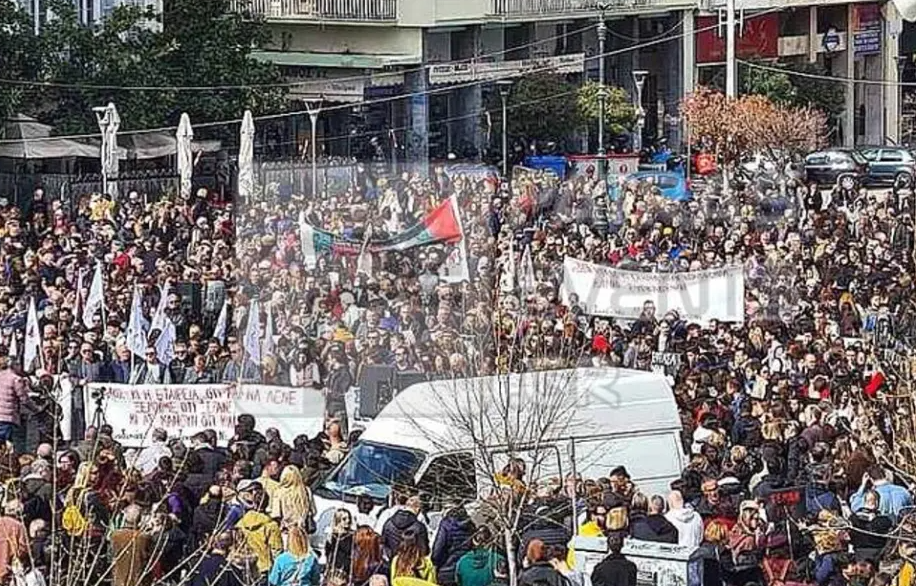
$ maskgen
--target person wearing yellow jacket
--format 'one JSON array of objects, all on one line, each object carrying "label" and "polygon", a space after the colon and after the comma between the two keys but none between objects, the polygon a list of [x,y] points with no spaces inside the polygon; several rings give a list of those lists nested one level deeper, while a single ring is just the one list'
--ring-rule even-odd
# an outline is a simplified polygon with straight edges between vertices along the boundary
[{"label": "person wearing yellow jacket", "polygon": [[425,540],[418,533],[419,529],[410,526],[402,535],[401,544],[391,562],[391,583],[395,585],[398,578],[410,578],[417,579],[434,584],[436,583],[436,570],[429,556]]},{"label": "person wearing yellow jacket", "polygon": [[[244,544],[255,558],[258,572],[265,576],[270,570],[276,557],[283,550],[283,543],[279,524],[269,516],[263,512],[265,500],[261,499],[255,506],[247,510],[235,526],[243,539]],[[240,492],[244,488],[240,484]]]}]

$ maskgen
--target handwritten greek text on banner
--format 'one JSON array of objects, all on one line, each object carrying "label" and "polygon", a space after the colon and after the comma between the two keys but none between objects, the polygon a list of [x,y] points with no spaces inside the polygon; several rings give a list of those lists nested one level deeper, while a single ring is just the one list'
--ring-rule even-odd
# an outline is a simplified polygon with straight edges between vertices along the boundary
[{"label": "handwritten greek text on banner", "polygon": [[127,447],[138,447],[149,445],[153,429],[160,428],[166,430],[170,437],[188,438],[200,431],[211,429],[216,431],[221,444],[225,444],[233,436],[236,417],[241,414],[249,414],[255,417],[259,429],[276,427],[285,441],[290,442],[296,435],[305,434],[311,437],[322,430],[325,404],[322,392],[312,389],[255,385],[216,384],[210,385],[150,385],[90,384],[85,387],[85,403],[90,410],[95,403],[91,398],[93,391],[102,391],[102,408],[106,422],[112,426],[115,440]]},{"label": "handwritten greek text on banner", "polygon": [[652,273],[620,270],[567,257],[564,261],[563,284],[561,291],[562,302],[567,306],[578,305],[588,314],[633,319],[638,318],[646,302],[654,302],[658,318],[675,309],[684,320],[704,323],[714,320],[737,322],[744,322],[744,272],[742,266],[683,273]]}]

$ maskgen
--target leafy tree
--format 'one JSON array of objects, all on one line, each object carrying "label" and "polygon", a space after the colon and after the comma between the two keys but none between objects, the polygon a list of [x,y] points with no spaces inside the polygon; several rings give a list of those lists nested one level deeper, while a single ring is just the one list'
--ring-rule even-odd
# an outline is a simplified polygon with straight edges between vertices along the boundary
[{"label": "leafy tree", "polygon": [[[741,77],[742,93],[762,95],[778,104],[797,107],[811,107],[822,111],[830,118],[839,116],[845,108],[845,93],[842,85],[832,81],[815,79],[798,75],[792,75],[784,65],[766,63],[767,67],[778,67],[785,68],[786,72],[767,69],[750,65],[742,65]],[[792,65],[790,70],[805,74],[828,75],[820,64],[805,63],[800,65]]]},{"label": "leafy tree", "polygon": [[[574,136],[582,121],[578,111],[575,107],[570,107],[570,97],[576,93],[576,86],[567,80],[565,76],[552,74],[536,74],[517,79],[510,89],[507,101],[507,118],[508,134],[512,140],[521,140],[525,142],[554,142],[561,144]],[[486,105],[490,113],[495,137],[499,136],[502,126],[501,96],[495,88],[489,94]]]},{"label": "leafy tree", "polygon": [[[113,102],[118,106],[123,129],[153,128],[177,123],[182,112],[188,112],[193,123],[236,118],[247,108],[263,114],[283,111],[286,91],[282,86],[264,87],[285,81],[278,67],[252,59],[251,50],[269,40],[269,33],[264,23],[230,11],[229,0],[166,0],[163,15],[158,15],[135,6],[120,6],[100,26],[86,27],[81,24],[73,3],[68,0],[52,0],[48,7],[53,15],[43,27],[38,45],[41,62],[41,80],[80,87],[52,88],[42,94],[43,99],[32,104],[30,113],[53,125],[59,133],[97,132],[97,126],[91,108]],[[118,87],[244,86],[249,88],[225,90],[125,90]],[[225,136],[235,136],[235,129],[218,128],[202,130]],[[161,19],[162,27],[149,25]]]},{"label": "leafy tree", "polygon": [[[34,81],[37,77],[41,66],[40,53],[35,50],[36,42],[32,20],[17,3],[11,0],[0,0],[0,73],[0,77],[10,80]],[[7,84],[0,84],[0,120],[7,118],[19,112],[23,104],[28,102],[35,91],[26,86]]]},{"label": "leafy tree", "polygon": [[[636,121],[636,111],[625,89],[613,86],[606,86],[605,115],[605,126],[610,134],[624,134],[631,131]],[[581,118],[590,124],[597,121],[599,116],[600,96],[601,85],[594,81],[588,81],[578,89],[577,104]]]},{"label": "leafy tree", "polygon": [[763,95],[745,95],[735,99],[730,99],[720,92],[701,87],[682,101],[681,112],[686,121],[692,137],[698,142],[705,145],[721,159],[728,169],[749,153],[764,152],[775,162],[783,164],[794,155],[822,147],[825,142],[827,126],[825,113],[809,107],[798,107],[778,104]]}]

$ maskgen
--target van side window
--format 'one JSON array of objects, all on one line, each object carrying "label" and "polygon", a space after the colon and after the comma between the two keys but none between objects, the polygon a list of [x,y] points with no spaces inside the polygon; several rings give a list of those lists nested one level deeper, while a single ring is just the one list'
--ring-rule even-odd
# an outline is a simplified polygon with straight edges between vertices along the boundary
[{"label": "van side window", "polygon": [[417,487],[424,502],[430,510],[437,511],[442,510],[444,503],[457,499],[462,502],[474,501],[477,497],[474,459],[471,453],[456,453],[439,456],[432,461],[420,480]]}]

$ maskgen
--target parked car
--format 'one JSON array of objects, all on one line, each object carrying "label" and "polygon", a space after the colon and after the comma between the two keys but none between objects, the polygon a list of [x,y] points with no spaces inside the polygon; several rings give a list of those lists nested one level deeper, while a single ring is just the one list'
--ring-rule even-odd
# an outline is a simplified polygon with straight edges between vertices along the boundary
[{"label": "parked car", "polygon": [[[659,188],[663,196],[668,199],[679,202],[690,201],[693,197],[691,190],[685,177],[680,172],[666,171],[639,171],[624,176],[624,182],[639,181],[650,181]],[[608,187],[609,196],[611,200],[618,200],[620,189],[618,183],[612,182]]]},{"label": "parked car", "polygon": [[903,147],[893,146],[886,147],[861,147],[859,150],[869,163],[866,182],[870,185],[892,185],[900,187],[910,187],[914,185],[914,177],[916,177],[916,158],[911,151]]},{"label": "parked car", "polygon": [[851,189],[867,178],[868,168],[868,160],[859,152],[853,149],[829,149],[809,154],[805,160],[805,183],[827,184],[828,185],[839,184],[845,189]]}]

